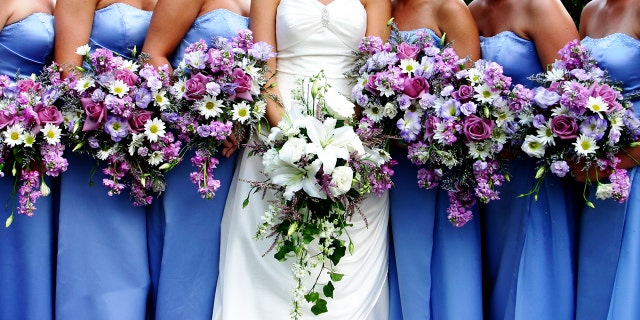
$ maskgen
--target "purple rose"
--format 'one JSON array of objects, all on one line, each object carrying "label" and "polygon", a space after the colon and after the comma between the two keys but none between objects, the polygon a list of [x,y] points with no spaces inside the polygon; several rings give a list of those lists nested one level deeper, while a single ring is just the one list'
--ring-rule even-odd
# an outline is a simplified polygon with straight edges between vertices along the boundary
[{"label": "purple rose", "polygon": [[13,124],[14,122],[14,117],[13,115],[9,115],[4,112],[0,112],[0,129],[4,129],[4,128]]},{"label": "purple rose", "polygon": [[123,81],[126,84],[130,87],[135,85],[138,79],[138,77],[135,73],[128,69],[119,69],[115,71],[115,79]]},{"label": "purple rose", "polygon": [[148,110],[135,110],[132,116],[128,121],[129,126],[132,132],[139,133],[143,131],[144,131],[144,126],[147,121],[151,119],[153,112]]},{"label": "purple rose", "polygon": [[198,100],[203,98],[206,92],[206,83],[208,82],[208,78],[204,75],[200,73],[196,73],[198,74],[193,75],[190,79],[186,81],[185,86],[185,91],[184,95],[187,100]]},{"label": "purple rose", "polygon": [[62,114],[57,107],[53,106],[46,106],[39,104],[34,107],[34,111],[37,113],[39,121],[42,123],[51,123],[57,125],[61,124],[63,122],[64,118]]},{"label": "purple rose", "polygon": [[83,127],[82,131],[89,131],[97,129],[104,120],[106,116],[107,110],[102,104],[95,102],[89,98],[81,98],[81,102],[85,111],[86,117]]},{"label": "purple rose", "polygon": [[429,91],[430,86],[426,79],[422,77],[417,76],[412,78],[406,78],[404,81],[404,88],[403,92],[408,96],[412,98],[416,98],[424,93]]},{"label": "purple rose", "polygon": [[463,131],[467,139],[473,141],[481,141],[486,139],[490,137],[493,129],[495,125],[491,120],[478,117],[474,115],[470,115],[464,122],[463,127]]},{"label": "purple rose", "polygon": [[253,101],[251,94],[252,81],[251,77],[244,72],[241,68],[235,68],[232,73],[232,77],[234,78],[234,83],[237,85],[234,90],[236,92],[228,98],[234,100],[237,98],[242,99],[248,101]]},{"label": "purple rose", "polygon": [[551,131],[555,134],[561,139],[572,139],[577,137],[577,125],[574,118],[568,116],[562,115],[558,115],[551,120]]},{"label": "purple rose", "polygon": [[618,101],[620,94],[615,90],[606,84],[602,84],[594,83],[589,89],[590,96],[595,98],[599,96],[610,106],[609,111],[618,111],[622,109],[622,107]]},{"label": "purple rose", "polygon": [[27,79],[22,79],[17,81],[16,85],[20,92],[26,92],[32,89],[37,90],[38,89],[40,85],[31,79],[29,78],[25,78]]},{"label": "purple rose", "polygon": [[377,75],[375,74],[370,74],[368,78],[365,87],[365,89],[373,94],[378,94],[379,92],[377,88]]},{"label": "purple rose", "polygon": [[453,92],[452,95],[453,97],[463,103],[469,101],[473,96],[475,92],[472,86],[468,85],[461,85],[459,89],[458,90]]},{"label": "purple rose", "polygon": [[400,59],[412,59],[416,58],[419,52],[419,50],[418,46],[412,45],[404,42],[397,46],[397,57]]}]

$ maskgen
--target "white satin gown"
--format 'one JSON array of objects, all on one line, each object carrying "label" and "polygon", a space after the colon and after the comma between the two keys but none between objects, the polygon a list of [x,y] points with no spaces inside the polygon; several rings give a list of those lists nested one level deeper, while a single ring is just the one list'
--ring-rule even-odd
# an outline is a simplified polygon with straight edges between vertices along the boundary
[{"label": "white satin gown", "polygon": [[[263,181],[261,157],[248,157],[248,149],[242,151],[242,162],[236,170],[227,200],[221,227],[221,251],[219,276],[214,305],[213,319],[241,319],[245,320],[262,319],[289,319],[294,283],[291,271],[291,261],[279,262],[273,257],[274,251],[264,255],[272,244],[272,239],[256,240],[253,237],[267,206],[267,200],[262,199],[260,194],[252,194],[248,207],[242,208],[243,201],[251,191],[248,183],[242,181]],[[366,11],[359,0],[335,0],[326,6],[315,0],[281,0],[277,10],[276,27],[278,60],[277,65],[277,80],[285,106],[289,105],[290,95],[296,76],[312,76],[324,69],[332,88],[348,95],[351,87],[343,75],[354,63],[353,54],[366,30]],[[388,258],[388,197],[386,193],[381,198],[371,194],[362,204],[361,208],[367,219],[368,228],[360,215],[354,215],[349,233],[355,245],[354,255],[345,255],[337,267],[346,276],[340,281],[335,283],[335,297],[328,300],[328,313],[315,316],[310,311],[310,305],[303,306],[304,319],[320,319],[371,320],[388,319],[388,295],[387,280]],[[306,287],[311,288],[311,281]]]}]

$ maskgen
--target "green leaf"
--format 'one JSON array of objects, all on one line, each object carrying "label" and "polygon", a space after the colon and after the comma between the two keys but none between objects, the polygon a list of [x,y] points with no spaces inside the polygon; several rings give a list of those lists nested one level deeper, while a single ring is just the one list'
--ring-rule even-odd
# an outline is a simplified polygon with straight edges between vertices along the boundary
[{"label": "green leaf", "polygon": [[249,203],[249,199],[247,196],[246,200],[245,198],[242,204],[243,209],[247,207]]},{"label": "green leaf", "polygon": [[327,306],[327,301],[323,299],[318,299],[314,305],[315,306],[312,306],[311,310],[314,315],[318,315],[322,313],[326,313],[328,311]]},{"label": "green leaf", "polygon": [[336,281],[341,281],[344,276],[344,274],[337,273],[331,272],[330,275],[331,280]]},{"label": "green leaf", "polygon": [[337,265],[342,257],[344,256],[346,252],[346,247],[343,245],[339,245],[341,246],[336,246],[332,255],[329,256],[329,259],[334,263],[332,264]]},{"label": "green leaf", "polygon": [[306,300],[307,301],[311,303],[317,301],[320,297],[319,293],[317,292],[310,292],[310,293],[304,296]]},{"label": "green leaf", "polygon": [[333,298],[334,287],[331,281],[329,281],[328,284],[323,287],[323,294],[328,298]]}]

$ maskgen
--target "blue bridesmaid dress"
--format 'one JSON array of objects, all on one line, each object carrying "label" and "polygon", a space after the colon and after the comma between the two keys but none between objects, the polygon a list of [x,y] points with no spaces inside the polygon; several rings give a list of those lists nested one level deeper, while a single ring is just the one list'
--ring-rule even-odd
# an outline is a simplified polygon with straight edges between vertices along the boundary
[{"label": "blue bridesmaid dress", "polygon": [[[533,196],[518,197],[527,193],[534,187],[535,162],[529,159],[519,158],[510,161],[508,169],[512,179],[500,188],[500,200],[491,202],[481,207],[486,293],[487,301],[485,314],[488,319],[573,319],[575,312],[575,236],[575,198],[571,183],[548,173],[540,189],[537,202]],[[491,37],[481,37],[482,58],[503,65],[505,75],[510,76],[514,85],[519,83],[531,88],[536,85],[527,78],[543,70],[533,42],[522,38],[510,31],[505,31]]]},{"label": "blue bridesmaid dress", "polygon": [[[392,238],[395,259],[390,254],[390,291],[391,319],[419,320],[432,319],[482,319],[482,274],[480,238],[480,226],[477,208],[473,209],[475,218],[462,227],[455,227],[448,220],[446,211],[449,205],[448,192],[439,188],[428,190],[417,187],[417,167],[407,159],[406,149],[394,151],[393,157],[398,161],[393,178],[395,185],[390,191],[390,211]],[[420,30],[429,33],[437,46],[441,39],[429,28],[400,32],[403,37],[413,37]],[[400,308],[402,315],[397,314]]]},{"label": "blue bridesmaid dress", "polygon": [[[55,226],[57,222],[54,194],[39,198],[36,203],[37,209],[32,217],[17,214],[18,197],[14,195],[14,177],[7,171],[4,178],[0,178],[0,221],[4,221],[14,211],[14,223],[8,228],[0,227],[0,319],[53,319],[55,256]],[[19,69],[21,76],[28,76],[33,73],[39,74],[42,68],[51,61],[54,37],[53,16],[45,13],[34,13],[19,21],[5,26],[0,33],[0,73],[9,76],[13,82]],[[50,179],[46,179],[48,186],[55,191]]]},{"label": "blue bridesmaid dress", "polygon": [[[152,312],[156,319],[211,319],[215,292],[218,276],[220,244],[220,224],[227,196],[236,164],[236,151],[229,159],[218,154],[219,165],[214,171],[214,177],[222,183],[212,200],[203,199],[197,191],[197,187],[190,181],[189,173],[198,169],[191,164],[190,158],[195,154],[192,150],[184,156],[184,161],[167,174],[167,187],[161,198],[151,206],[148,217],[148,230],[150,263],[152,278],[153,295]],[[230,38],[237,35],[238,30],[248,28],[248,18],[225,9],[216,9],[198,17],[179,45],[169,62],[176,67],[180,62],[188,45],[201,39],[211,44],[213,38],[219,36]]]},{"label": "blue bridesmaid dress", "polygon": [[[578,270],[577,319],[609,319],[622,320],[640,319],[640,235],[640,170],[636,167],[628,171],[632,185],[629,198],[626,202],[621,204],[609,199],[603,201],[595,198],[595,184],[588,197],[594,203],[595,208],[584,207],[581,217]],[[592,54],[602,69],[606,69],[613,80],[623,82],[623,91],[628,93],[640,90],[640,40],[623,33],[614,33],[602,38],[595,39],[587,37],[581,42]],[[640,117],[640,101],[634,100],[635,114]]]},{"label": "blue bridesmaid dress", "polygon": [[[127,193],[109,197],[106,188],[102,186],[103,175],[89,155],[69,154],[69,169],[61,177],[56,299],[56,319],[101,319],[136,320],[145,319],[147,301],[150,288],[150,279],[147,249],[146,207],[134,207]],[[116,3],[95,11],[89,46],[93,49],[102,48],[109,49],[125,57],[131,57],[131,49],[135,46],[140,49],[143,43],[152,13],[121,3]]]}]

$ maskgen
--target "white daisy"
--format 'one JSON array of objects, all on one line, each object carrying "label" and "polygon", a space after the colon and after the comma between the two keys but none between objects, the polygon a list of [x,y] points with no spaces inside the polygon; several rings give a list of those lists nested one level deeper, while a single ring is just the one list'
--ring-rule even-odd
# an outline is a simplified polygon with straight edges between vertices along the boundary
[{"label": "white daisy", "polygon": [[596,143],[594,138],[581,134],[576,140],[573,144],[578,155],[585,156],[595,152],[599,148]]},{"label": "white daisy", "polygon": [[548,81],[553,82],[561,80],[564,78],[565,71],[563,69],[559,68],[553,68],[545,73],[545,80]]},{"label": "white daisy", "polygon": [[559,105],[561,106],[552,109],[552,116],[565,115],[569,116],[570,115],[570,111],[569,110],[566,106],[562,105]]},{"label": "white daisy", "polygon": [[491,155],[491,143],[481,142],[469,142],[467,145],[469,149],[469,154],[476,159],[480,159],[484,161],[487,158]]},{"label": "white daisy", "polygon": [[178,98],[182,98],[185,92],[186,92],[185,81],[182,79],[175,82],[172,87],[174,92],[173,91],[174,96]]},{"label": "white daisy", "polygon": [[75,85],[74,89],[80,93],[82,93],[89,88],[94,87],[95,83],[93,79],[86,77],[82,77],[76,81],[76,85]]},{"label": "white daisy", "polygon": [[367,117],[372,121],[377,123],[377,122],[381,121],[384,117],[384,107],[381,106],[377,104],[370,104],[364,109],[363,114]]},{"label": "white daisy", "polygon": [[30,131],[26,131],[23,135],[23,143],[25,147],[32,147],[35,142],[36,138]]},{"label": "white daisy", "polygon": [[97,152],[96,156],[101,160],[106,160],[114,151],[114,149],[116,149],[118,145],[116,144],[110,148],[105,150],[101,150]]},{"label": "white daisy", "polygon": [[7,128],[7,130],[3,133],[5,137],[4,141],[8,146],[13,147],[17,146],[22,144],[24,139],[24,128],[18,123]]},{"label": "white daisy", "polygon": [[87,44],[85,44],[85,45],[77,47],[75,53],[81,56],[83,56],[87,55],[90,51],[90,46]]},{"label": "white daisy", "polygon": [[540,141],[545,145],[555,146],[555,141],[554,139],[555,135],[551,129],[549,124],[540,127],[537,131],[537,136]]},{"label": "white daisy", "polygon": [[266,102],[262,100],[258,100],[254,102],[253,110],[252,111],[253,117],[258,119],[263,118],[266,112]]},{"label": "white daisy", "polygon": [[402,59],[400,63],[400,69],[401,67],[403,73],[411,74],[415,72],[420,66],[420,65],[416,60],[412,59]]},{"label": "white daisy", "polygon": [[161,163],[162,163],[164,156],[162,152],[158,150],[151,153],[150,153],[148,161],[149,164],[155,166]]},{"label": "white daisy", "polygon": [[124,59],[122,66],[122,67],[130,70],[134,72],[136,72],[139,68],[139,64],[138,64],[135,62],[130,60]]},{"label": "white daisy", "polygon": [[153,142],[157,141],[159,137],[164,137],[165,133],[165,125],[163,121],[158,118],[153,118],[155,119],[149,120],[145,123],[144,128],[145,129],[144,133],[149,141]]},{"label": "white daisy", "polygon": [[42,132],[45,139],[48,144],[52,144],[52,145],[60,142],[61,138],[61,129],[57,126],[53,124],[49,123],[47,123],[43,129]]},{"label": "white daisy", "polygon": [[494,93],[489,86],[485,84],[482,84],[478,86],[473,87],[476,93],[474,96],[479,102],[484,103],[492,103],[493,100],[497,97],[498,97],[498,93]]},{"label": "white daisy", "polygon": [[604,112],[608,111],[609,107],[609,105],[599,96],[597,97],[589,97],[587,103],[586,108],[596,113],[600,114],[600,112]]},{"label": "white daisy", "polygon": [[119,80],[115,80],[114,82],[109,85],[109,87],[110,93],[116,95],[121,98],[128,93],[129,89],[128,85],[123,82],[125,81]]},{"label": "white daisy", "polygon": [[223,105],[221,100],[219,100],[212,96],[207,95],[201,100],[197,102],[196,107],[200,115],[204,116],[205,119],[214,118],[218,116],[222,111],[222,107]]},{"label": "white daisy", "polygon": [[250,112],[250,106],[245,102],[247,101],[242,101],[242,102],[235,104],[233,109],[232,120],[237,121],[244,124],[250,117],[251,113]]},{"label": "white daisy", "polygon": [[614,129],[621,131],[622,129],[625,125],[623,119],[626,113],[619,111],[617,112],[610,113],[608,119],[610,123],[611,128]]},{"label": "white daisy", "polygon": [[483,72],[480,70],[476,68],[473,68],[468,70],[468,76],[467,74],[468,79],[473,83],[471,84],[477,84],[483,81]]},{"label": "white daisy", "polygon": [[159,106],[159,110],[164,111],[169,104],[170,102],[168,98],[167,100],[166,94],[166,90],[160,90],[156,92],[155,92],[153,96],[154,101],[155,105]]}]

